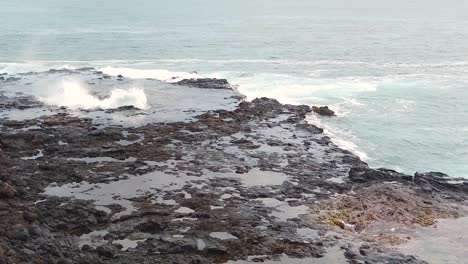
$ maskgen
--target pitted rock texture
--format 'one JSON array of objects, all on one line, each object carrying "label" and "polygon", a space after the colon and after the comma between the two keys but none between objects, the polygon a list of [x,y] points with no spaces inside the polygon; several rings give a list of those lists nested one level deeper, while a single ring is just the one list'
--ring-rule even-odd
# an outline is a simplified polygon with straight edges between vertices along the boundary
[{"label": "pitted rock texture", "polygon": [[384,169],[371,169],[355,155],[336,146],[323,130],[304,121],[313,110],[308,106],[283,105],[273,99],[261,98],[242,103],[240,95],[236,109],[222,109],[200,113],[193,121],[153,123],[132,127],[100,124],[92,119],[78,117],[65,109],[55,109],[58,113],[20,121],[0,120],[0,183],[15,189],[15,196],[0,196],[0,263],[249,263],[253,261],[285,260],[292,258],[326,260],[332,257],[344,263],[426,263],[418,257],[402,254],[392,247],[408,240],[415,225],[431,226],[440,218],[455,218],[465,215],[468,186],[465,180],[452,178],[440,173],[427,173],[411,176]]}]

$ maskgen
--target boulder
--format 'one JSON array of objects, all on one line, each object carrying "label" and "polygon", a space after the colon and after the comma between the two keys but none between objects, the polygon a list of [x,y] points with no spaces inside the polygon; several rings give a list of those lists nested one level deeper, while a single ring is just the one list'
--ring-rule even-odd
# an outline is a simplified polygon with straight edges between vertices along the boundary
[{"label": "boulder", "polygon": [[142,110],[132,105],[124,105],[126,106],[121,106],[119,107],[115,110],[113,111],[135,111]]},{"label": "boulder", "polygon": [[312,109],[312,111],[320,115],[325,116],[335,116],[335,112],[332,110],[327,106],[320,106],[322,107],[313,106]]}]

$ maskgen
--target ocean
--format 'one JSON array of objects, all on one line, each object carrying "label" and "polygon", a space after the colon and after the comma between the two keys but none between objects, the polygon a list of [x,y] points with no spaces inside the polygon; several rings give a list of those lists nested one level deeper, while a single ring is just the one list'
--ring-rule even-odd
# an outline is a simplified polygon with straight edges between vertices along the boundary
[{"label": "ocean", "polygon": [[310,116],[308,121],[323,127],[335,143],[357,154],[372,167],[387,167],[407,173],[430,171],[441,171],[453,176],[468,177],[468,2],[452,0],[373,1],[253,0],[223,1],[201,0],[170,1],[152,0],[67,0],[20,0],[0,2],[0,72],[17,73],[62,68],[97,67],[106,73],[136,78],[151,78],[169,80],[173,77],[209,77],[226,78],[250,99],[261,96],[273,97],[284,103],[316,105],[329,105],[338,115],[332,118]]}]

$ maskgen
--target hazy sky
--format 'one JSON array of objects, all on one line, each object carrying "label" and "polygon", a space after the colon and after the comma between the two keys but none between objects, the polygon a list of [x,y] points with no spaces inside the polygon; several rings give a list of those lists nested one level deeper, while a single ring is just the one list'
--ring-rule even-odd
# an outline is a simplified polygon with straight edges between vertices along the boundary
[{"label": "hazy sky", "polygon": [[[17,0],[13,1],[0,1],[0,13],[28,13],[33,14],[43,12],[49,12],[68,7],[73,9],[92,10],[104,12],[129,13],[139,12],[143,14],[156,13],[161,10],[177,14],[177,9],[190,9],[196,12],[212,12],[216,10],[221,15],[226,15],[252,13],[252,14],[271,13],[279,15],[283,9],[295,10],[297,15],[328,16],[358,16],[390,18],[405,18],[450,19],[468,19],[468,1],[464,0],[339,0],[241,0],[234,1],[226,0],[131,0],[52,0]],[[20,19],[35,19],[31,17],[20,17]],[[90,15],[83,11],[82,16]],[[92,15],[99,16],[98,12]]]}]

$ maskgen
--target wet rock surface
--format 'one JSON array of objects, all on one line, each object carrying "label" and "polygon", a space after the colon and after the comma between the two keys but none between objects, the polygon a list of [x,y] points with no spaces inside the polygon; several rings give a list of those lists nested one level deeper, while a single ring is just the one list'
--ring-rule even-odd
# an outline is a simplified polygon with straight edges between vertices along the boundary
[{"label": "wet rock surface", "polygon": [[[403,254],[398,246],[414,240],[413,231],[416,227],[435,226],[440,218],[456,218],[466,215],[467,180],[450,178],[442,173],[424,173],[411,176],[384,169],[371,169],[355,155],[338,147],[317,127],[304,121],[313,110],[308,106],[283,105],[273,99],[261,98],[245,103],[239,95],[236,107],[220,106],[218,110],[198,111],[193,119],[184,121],[150,122],[131,126],[103,123],[102,119],[84,117],[66,109],[56,108],[49,114],[27,119],[16,120],[11,116],[0,120],[0,263],[312,263],[432,263],[420,256]],[[15,103],[12,108],[25,104],[19,96],[1,99]],[[66,70],[55,70],[46,74],[77,74]],[[227,100],[225,94],[219,93],[220,100]],[[94,78],[101,78],[101,74],[93,72]],[[30,103],[33,109],[41,106]]]},{"label": "wet rock surface", "polygon": [[7,183],[4,182],[0,180],[0,197],[5,198],[12,198],[16,195],[16,191],[12,186]]},{"label": "wet rock surface", "polygon": [[312,108],[313,112],[314,112],[320,115],[325,116],[335,116],[335,112],[332,110],[327,106],[323,106],[317,107],[319,106],[313,106]]},{"label": "wet rock surface", "polygon": [[201,78],[197,79],[184,79],[175,83],[178,85],[186,86],[204,89],[223,89],[232,90],[233,88],[226,79],[206,78]]}]

